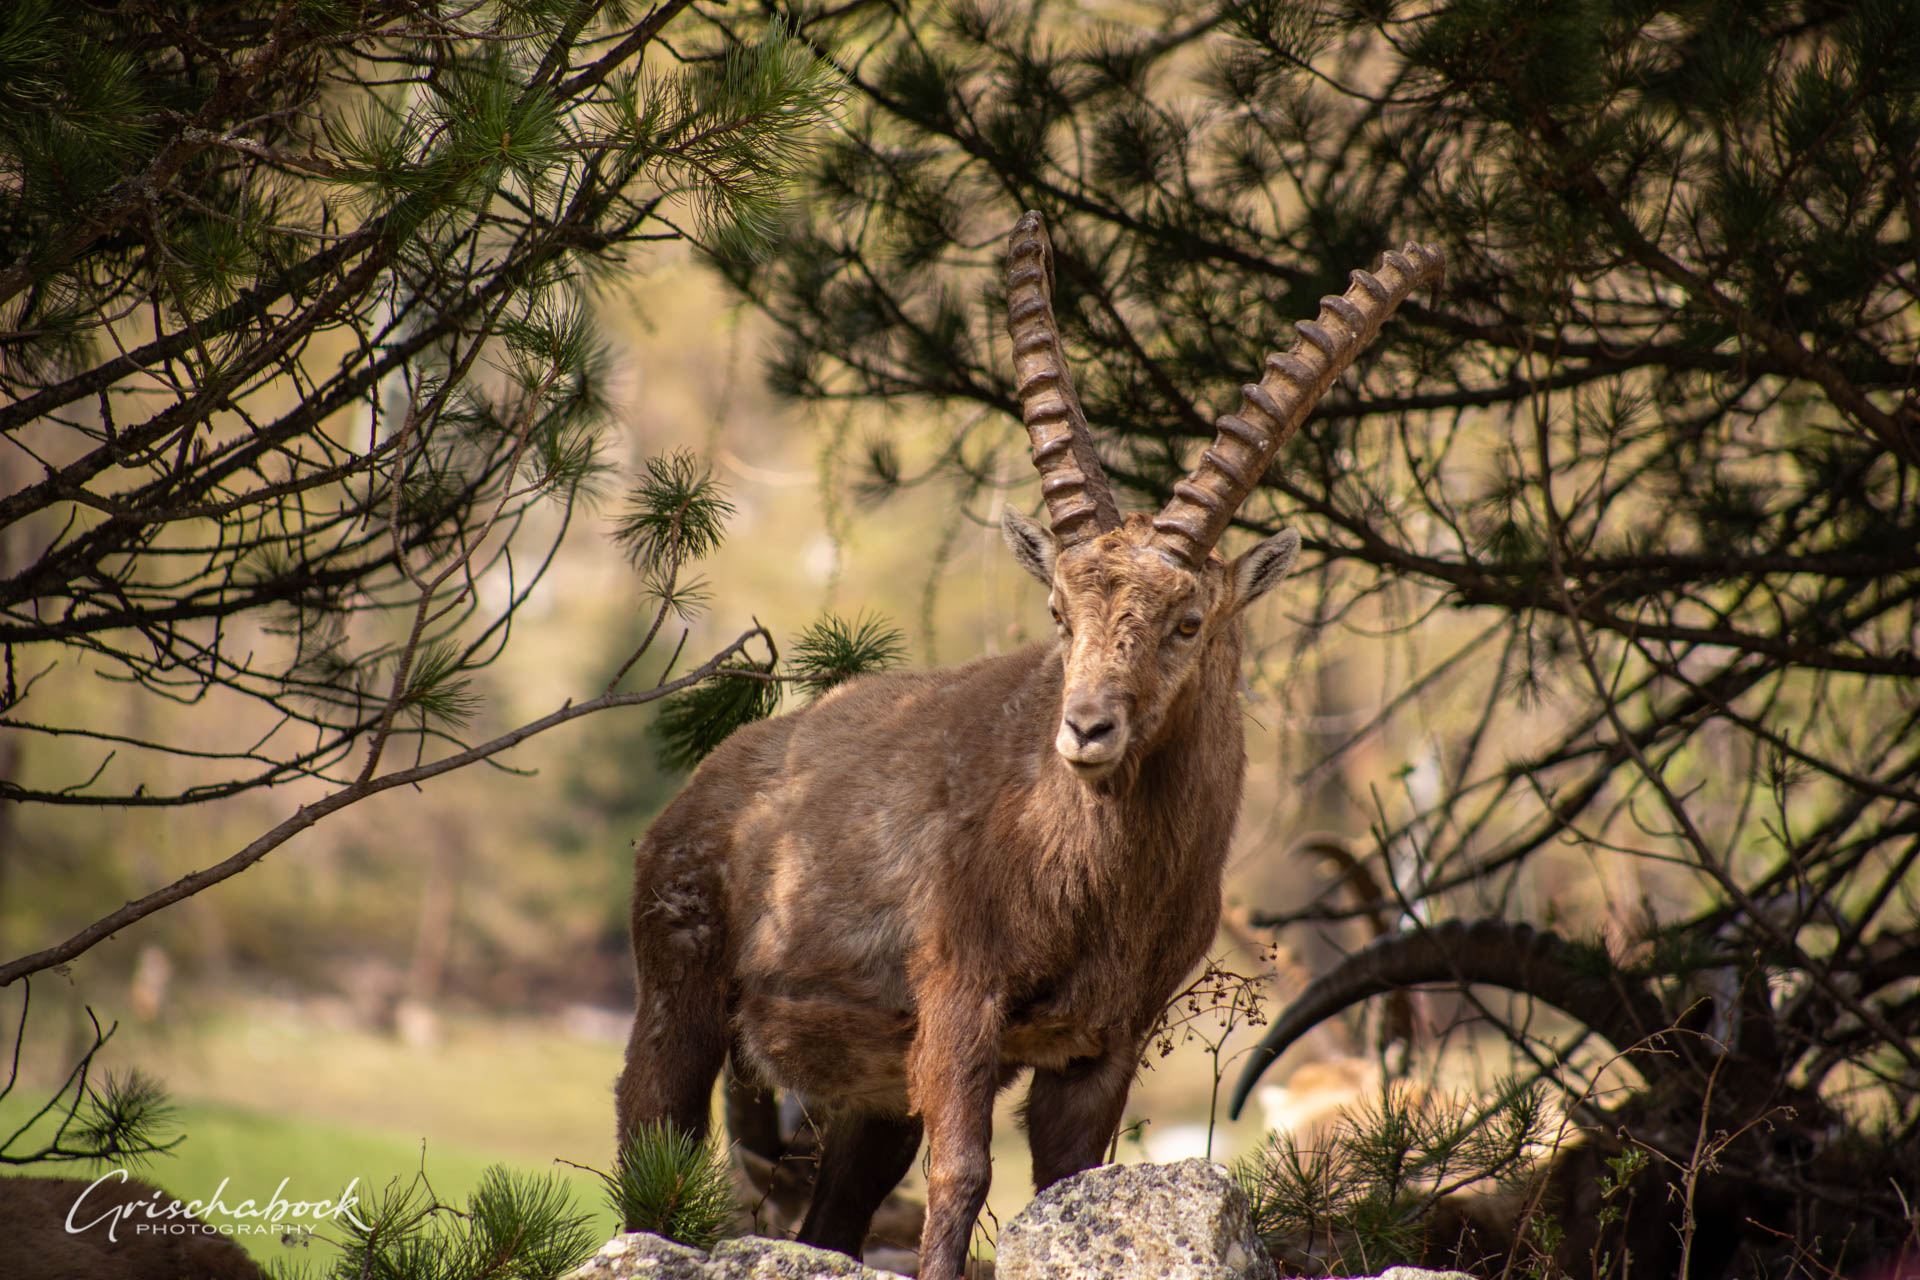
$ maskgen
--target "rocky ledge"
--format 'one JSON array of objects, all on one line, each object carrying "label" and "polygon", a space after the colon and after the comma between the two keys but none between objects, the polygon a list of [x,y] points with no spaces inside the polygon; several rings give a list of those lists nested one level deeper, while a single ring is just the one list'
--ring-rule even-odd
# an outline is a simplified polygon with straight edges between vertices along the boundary
[{"label": "rocky ledge", "polygon": [[[1245,1196],[1219,1166],[1195,1158],[1170,1165],[1113,1165],[1093,1169],[1045,1190],[1002,1230],[993,1272],[996,1280],[1265,1280],[1277,1274],[1254,1233]],[[723,1241],[709,1253],[644,1233],[617,1236],[565,1280],[820,1280],[843,1277],[895,1280],[891,1273],[875,1270],[848,1257],[793,1242],[752,1237]],[[1462,1275],[1395,1267],[1378,1280],[1469,1280]]]}]

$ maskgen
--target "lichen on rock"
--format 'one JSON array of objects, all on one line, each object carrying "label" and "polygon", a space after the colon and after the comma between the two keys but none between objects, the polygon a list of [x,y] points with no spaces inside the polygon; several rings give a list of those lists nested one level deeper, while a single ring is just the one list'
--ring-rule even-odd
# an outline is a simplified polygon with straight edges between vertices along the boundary
[{"label": "lichen on rock", "polygon": [[1267,1280],[1276,1273],[1253,1230],[1247,1197],[1220,1166],[1195,1158],[1172,1164],[1110,1165],[1089,1170],[1051,1186],[1010,1222],[997,1243],[996,1280],[1117,1280],[1121,1277],[1153,1277],[1157,1280]]}]

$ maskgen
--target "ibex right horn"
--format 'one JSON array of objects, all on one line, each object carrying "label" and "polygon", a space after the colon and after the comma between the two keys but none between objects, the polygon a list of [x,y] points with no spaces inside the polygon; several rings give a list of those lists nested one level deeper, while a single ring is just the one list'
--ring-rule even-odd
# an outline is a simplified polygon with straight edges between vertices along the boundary
[{"label": "ibex right horn", "polygon": [[1344,295],[1323,298],[1317,320],[1296,323],[1301,337],[1290,352],[1269,355],[1261,383],[1245,386],[1239,410],[1218,418],[1216,439],[1187,478],[1174,485],[1173,496],[1153,522],[1163,548],[1196,569],[1203,563],[1243,501],[1257,485],[1269,463],[1340,374],[1375,337],[1383,323],[1414,289],[1438,285],[1444,273],[1444,253],[1437,245],[1407,244],[1402,251],[1383,254],[1377,275],[1362,271],[1351,272],[1352,283]]}]

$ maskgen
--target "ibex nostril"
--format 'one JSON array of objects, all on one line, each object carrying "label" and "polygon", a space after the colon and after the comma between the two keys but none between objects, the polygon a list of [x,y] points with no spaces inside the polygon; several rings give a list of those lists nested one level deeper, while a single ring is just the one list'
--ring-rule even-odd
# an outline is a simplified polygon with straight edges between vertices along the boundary
[{"label": "ibex nostril", "polygon": [[1070,718],[1067,724],[1081,745],[1088,745],[1107,737],[1113,732],[1114,724],[1110,718],[1101,717],[1089,723]]}]

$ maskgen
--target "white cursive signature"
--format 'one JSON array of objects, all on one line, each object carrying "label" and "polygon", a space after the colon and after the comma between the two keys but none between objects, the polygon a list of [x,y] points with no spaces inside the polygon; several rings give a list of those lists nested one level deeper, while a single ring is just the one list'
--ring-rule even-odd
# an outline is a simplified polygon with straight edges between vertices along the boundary
[{"label": "white cursive signature", "polygon": [[107,1222],[109,1240],[117,1242],[117,1230],[122,1222],[134,1217],[156,1222],[199,1218],[204,1214],[216,1214],[231,1218],[256,1219],[277,1224],[293,1220],[344,1219],[362,1232],[369,1230],[353,1212],[360,1202],[355,1192],[359,1179],[353,1179],[336,1199],[312,1201],[288,1201],[283,1194],[291,1178],[283,1178],[270,1198],[263,1204],[251,1198],[234,1205],[228,1205],[223,1198],[231,1179],[223,1179],[211,1198],[183,1203],[155,1187],[149,1197],[112,1206],[88,1222],[75,1225],[88,1196],[108,1180],[128,1181],[129,1173],[123,1166],[106,1172],[77,1197],[67,1216],[66,1231],[77,1235]]}]

